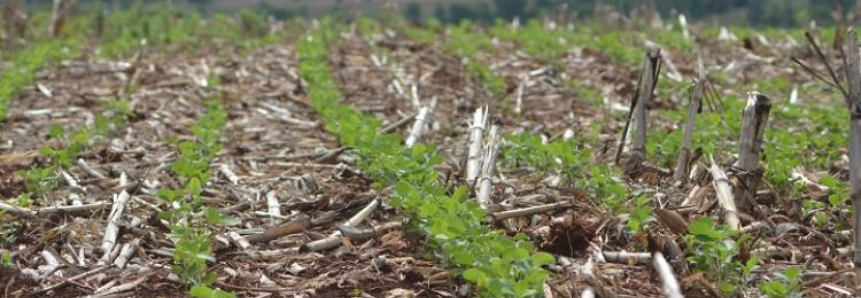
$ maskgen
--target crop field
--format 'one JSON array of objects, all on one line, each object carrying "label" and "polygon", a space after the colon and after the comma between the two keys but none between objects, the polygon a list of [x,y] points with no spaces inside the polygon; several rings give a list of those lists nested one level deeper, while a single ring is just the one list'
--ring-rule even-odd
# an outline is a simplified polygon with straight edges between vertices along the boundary
[{"label": "crop field", "polygon": [[53,11],[26,11],[13,5],[4,5],[0,65],[0,290],[1,297],[548,297],[861,297],[861,238],[857,232],[861,200],[861,63],[856,33],[844,25],[788,29],[703,26],[675,19],[617,24],[609,17],[575,22],[560,18],[449,25],[431,21],[419,26],[395,16],[334,15],[317,19],[277,20],[255,12],[204,15],[165,4],[117,11],[55,7]]}]

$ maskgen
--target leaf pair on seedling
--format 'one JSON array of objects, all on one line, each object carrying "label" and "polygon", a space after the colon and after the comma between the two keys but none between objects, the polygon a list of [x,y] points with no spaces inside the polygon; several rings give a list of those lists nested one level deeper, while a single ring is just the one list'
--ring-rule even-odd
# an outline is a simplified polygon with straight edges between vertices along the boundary
[{"label": "leaf pair on seedling", "polygon": [[[169,203],[170,208],[158,215],[170,223],[171,233],[175,246],[173,253],[174,262],[173,271],[184,280],[194,285],[189,292],[191,296],[201,298],[228,298],[235,296],[231,293],[209,287],[215,282],[216,275],[208,270],[207,261],[212,258],[211,244],[212,232],[206,227],[207,223],[217,225],[238,225],[239,220],[221,215],[217,210],[203,206],[202,195],[204,185],[211,175],[209,169],[222,147],[220,141],[226,121],[226,112],[218,100],[210,100],[205,103],[207,112],[192,129],[197,140],[178,143],[179,156],[170,167],[184,185],[178,189],[167,188],[158,190],[158,196]],[[206,222],[199,220],[195,214],[202,211]],[[217,86],[217,80],[210,79],[208,85]]]}]

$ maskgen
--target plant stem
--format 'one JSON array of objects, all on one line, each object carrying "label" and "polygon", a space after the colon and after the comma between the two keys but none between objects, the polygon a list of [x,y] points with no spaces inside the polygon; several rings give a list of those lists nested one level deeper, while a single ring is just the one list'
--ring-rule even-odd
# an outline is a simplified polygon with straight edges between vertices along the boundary
[{"label": "plant stem", "polygon": [[741,172],[738,174],[740,184],[735,189],[735,198],[737,206],[743,210],[748,210],[753,207],[747,198],[754,195],[762,175],[759,165],[760,154],[764,137],[764,132],[767,125],[771,104],[767,97],[758,93],[749,93],[747,103],[743,113],[741,132],[739,140],[739,158],[733,166]]},{"label": "plant stem", "polygon": [[856,268],[861,268],[861,56],[858,51],[858,41],[857,34],[854,30],[850,30],[848,34],[849,44],[848,56],[847,77],[849,88],[849,95],[847,100],[850,111],[851,120],[849,165],[850,173],[849,186],[850,184],[850,196],[853,206],[853,222],[854,232],[853,236],[854,250],[853,262]]},{"label": "plant stem", "polygon": [[[702,105],[702,101],[704,97],[704,90],[706,81],[704,70],[700,67],[700,75],[692,91],[687,118],[685,123],[683,139],[675,170],[674,177],[675,180],[681,182],[687,181],[688,176],[690,172],[692,141],[692,134],[695,127],[696,116]],[[700,64],[701,67],[702,65],[701,59]]]},{"label": "plant stem", "polygon": [[468,151],[466,177],[466,181],[469,185],[473,185],[479,174],[480,168],[480,153],[482,145],[482,139],[487,120],[487,110],[480,107],[475,111],[472,124],[470,138],[470,143]]},{"label": "plant stem", "polygon": [[[647,134],[648,112],[651,101],[658,78],[660,63],[660,49],[656,48],[648,51],[644,58],[642,78],[640,82],[639,91],[631,120],[633,124],[625,139],[627,148],[626,152],[627,156],[622,168],[625,173],[632,173],[638,171],[645,159],[646,152],[645,143]],[[633,135],[633,138],[628,138]]]},{"label": "plant stem", "polygon": [[732,188],[726,174],[715,161],[713,157],[709,157],[712,165],[710,169],[716,194],[719,202],[724,211],[724,219],[726,224],[733,230],[738,230],[742,227],[737,212],[737,210],[733,196]]},{"label": "plant stem", "polygon": [[662,282],[662,288],[665,295],[669,298],[681,298],[685,297],[681,293],[681,289],[679,284],[675,277],[671,268],[661,252],[655,252],[652,257],[653,266],[658,273]]},{"label": "plant stem", "polygon": [[495,167],[498,150],[498,146],[497,142],[498,136],[498,127],[494,124],[489,131],[488,142],[484,158],[482,164],[481,176],[477,186],[476,197],[483,210],[488,211],[491,209],[494,204],[491,198],[492,186],[492,179],[495,171]]}]

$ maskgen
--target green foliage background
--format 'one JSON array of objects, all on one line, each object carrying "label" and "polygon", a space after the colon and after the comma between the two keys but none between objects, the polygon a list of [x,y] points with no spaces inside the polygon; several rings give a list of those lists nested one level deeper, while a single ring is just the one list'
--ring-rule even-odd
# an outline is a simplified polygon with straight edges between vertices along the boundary
[{"label": "green foliage background", "polygon": [[[432,18],[447,23],[458,23],[465,19],[486,23],[491,23],[497,19],[509,20],[515,17],[526,19],[551,14],[564,13],[581,18],[590,18],[599,6],[612,6],[626,13],[644,5],[656,9],[665,17],[672,17],[678,12],[683,13],[691,20],[704,21],[715,24],[766,27],[789,27],[806,25],[811,19],[822,25],[829,25],[834,23],[832,13],[840,2],[845,12],[855,9],[856,1],[848,0],[825,1],[819,0],[450,0],[446,1],[426,0],[397,1],[396,8],[407,18],[414,21],[425,21]],[[367,11],[382,11],[390,1],[378,0],[347,1],[343,0],[293,0],[289,1],[267,0],[175,0],[170,1],[184,8],[210,12],[239,7],[266,12],[280,18],[299,16],[307,17],[336,12],[352,13],[358,10]],[[130,6],[137,2],[149,3],[160,2],[165,0],[79,0],[86,5],[100,3],[112,8],[121,8]],[[50,0],[27,1],[31,7],[50,6]]]}]

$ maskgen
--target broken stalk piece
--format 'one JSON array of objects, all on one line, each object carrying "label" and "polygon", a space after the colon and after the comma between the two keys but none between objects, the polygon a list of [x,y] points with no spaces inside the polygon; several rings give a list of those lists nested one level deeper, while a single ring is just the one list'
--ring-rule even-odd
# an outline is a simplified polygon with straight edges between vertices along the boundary
[{"label": "broken stalk piece", "polygon": [[706,78],[702,64],[702,60],[698,60],[700,67],[700,75],[691,91],[689,110],[684,129],[683,139],[675,169],[674,180],[680,182],[687,181],[690,171],[692,147],[692,136],[695,124],[696,116],[702,105],[702,101],[705,96],[705,90]]},{"label": "broken stalk piece", "polygon": [[106,177],[102,174],[94,169],[83,159],[78,159],[76,162],[79,167],[86,173],[91,176],[97,179],[106,179]]},{"label": "broken stalk piece", "polygon": [[116,243],[117,238],[120,226],[120,222],[126,203],[130,200],[131,196],[123,190],[119,195],[115,195],[112,210],[108,218],[108,223],[101,246],[102,251],[107,255],[111,253]]},{"label": "broken stalk piece", "polygon": [[487,121],[488,112],[486,108],[478,108],[474,114],[470,135],[470,140],[468,152],[466,171],[466,181],[469,185],[473,185],[479,174],[480,168],[480,156],[482,145],[482,140]]},{"label": "broken stalk piece", "polygon": [[481,175],[478,182],[476,194],[476,197],[482,209],[486,212],[490,211],[494,203],[491,198],[492,186],[493,181],[492,181],[495,170],[495,166],[498,150],[498,146],[497,142],[498,136],[498,127],[494,124],[489,131],[489,138],[482,164]]},{"label": "broken stalk piece", "polygon": [[[341,231],[335,231],[328,237],[307,243],[303,244],[300,248],[300,252],[317,251],[331,249],[337,247],[341,242],[344,236]],[[380,199],[374,199],[364,208],[348,220],[341,226],[354,227],[368,218],[380,205]]]},{"label": "broken stalk piece", "polygon": [[393,132],[395,130],[404,126],[417,117],[417,114],[414,113],[395,122],[379,129],[378,133],[384,134]]},{"label": "broken stalk piece", "polygon": [[652,260],[652,256],[649,252],[639,252],[617,251],[602,251],[602,256],[606,262],[624,264],[628,264],[632,262],[640,264],[645,264]]},{"label": "broken stalk piece", "polygon": [[364,241],[375,237],[389,231],[401,228],[403,225],[403,221],[391,221],[380,225],[367,228],[357,228],[353,226],[341,226],[337,229],[346,237],[352,241]]},{"label": "broken stalk piece", "polygon": [[245,236],[244,239],[250,243],[267,242],[278,238],[284,236],[300,232],[305,230],[311,226],[311,221],[310,217],[303,215],[299,215],[298,217],[290,221],[269,229],[260,234],[256,234]]},{"label": "broken stalk piece", "polygon": [[669,298],[683,298],[680,286],[672,271],[672,269],[661,252],[655,252],[652,257],[653,266],[658,273],[662,282],[662,289],[665,295]]},{"label": "broken stalk piece", "polygon": [[570,208],[573,206],[571,202],[565,201],[561,202],[540,205],[518,209],[502,211],[493,213],[493,218],[496,220],[502,220],[506,219],[522,217],[542,213]]},{"label": "broken stalk piece", "polygon": [[753,92],[748,94],[747,104],[744,110],[739,141],[739,157],[733,167],[739,171],[738,176],[738,184],[735,189],[735,197],[736,205],[742,210],[748,210],[752,208],[751,203],[747,200],[748,196],[754,196],[758,185],[762,175],[762,170],[759,165],[760,153],[763,146],[764,132],[767,125],[771,104],[767,97],[758,93]]},{"label": "broken stalk piece", "polygon": [[846,67],[849,90],[849,95],[846,99],[849,107],[851,120],[849,165],[850,171],[850,177],[849,182],[850,188],[850,196],[854,210],[853,217],[853,237],[854,249],[853,261],[856,268],[861,268],[861,57],[858,50],[858,39],[857,34],[853,29],[849,31],[849,42],[848,61]]},{"label": "broken stalk piece", "polygon": [[429,114],[434,110],[435,102],[427,106],[420,108],[413,125],[409,135],[405,142],[405,148],[411,148],[417,143],[423,132],[426,124],[429,119]]},{"label": "broken stalk piece", "polygon": [[630,114],[626,128],[623,132],[620,149],[617,153],[617,163],[624,157],[624,162],[622,165],[623,171],[628,174],[638,171],[645,159],[646,152],[645,145],[648,125],[648,111],[658,79],[660,71],[660,49],[656,48],[648,51],[644,58],[643,67],[643,72],[637,89],[638,91],[637,96],[632,104],[633,109]]},{"label": "broken stalk piece", "polygon": [[742,227],[738,215],[737,210],[733,196],[732,188],[729,180],[726,174],[714,160],[714,158],[710,156],[711,166],[710,171],[713,178],[713,182],[715,190],[719,203],[724,210],[724,221],[731,229],[737,231]]},{"label": "broken stalk piece", "polygon": [[72,5],[73,7],[75,1],[63,0],[54,0],[52,9],[51,20],[49,30],[51,37],[58,37],[61,33],[69,13],[73,10]]}]

